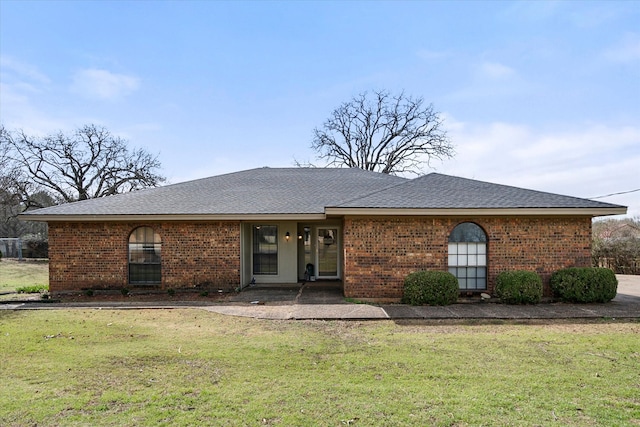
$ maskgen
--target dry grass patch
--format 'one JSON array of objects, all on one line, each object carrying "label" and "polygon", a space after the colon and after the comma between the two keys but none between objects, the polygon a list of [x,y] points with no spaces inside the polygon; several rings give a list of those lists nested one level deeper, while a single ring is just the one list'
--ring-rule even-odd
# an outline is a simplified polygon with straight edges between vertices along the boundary
[{"label": "dry grass patch", "polygon": [[9,259],[3,258],[0,262],[0,292],[14,292],[18,287],[40,285],[49,285],[48,261],[39,261],[30,260],[20,261],[13,259]]}]

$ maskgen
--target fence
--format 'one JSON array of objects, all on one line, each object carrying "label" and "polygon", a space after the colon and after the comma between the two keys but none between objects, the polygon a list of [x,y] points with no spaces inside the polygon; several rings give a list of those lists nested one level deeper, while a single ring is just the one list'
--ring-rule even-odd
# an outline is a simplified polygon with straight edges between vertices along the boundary
[{"label": "fence", "polygon": [[595,260],[595,264],[599,267],[603,267],[612,269],[616,274],[640,275],[640,258],[630,260],[626,259],[622,262],[615,258],[601,257]]},{"label": "fence", "polygon": [[15,258],[22,259],[22,240],[19,238],[0,238],[0,250],[3,258]]}]

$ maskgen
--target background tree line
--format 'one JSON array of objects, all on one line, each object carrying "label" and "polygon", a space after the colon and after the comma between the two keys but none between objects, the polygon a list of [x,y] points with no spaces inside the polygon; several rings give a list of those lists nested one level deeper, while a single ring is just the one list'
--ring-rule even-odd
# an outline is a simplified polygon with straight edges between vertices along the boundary
[{"label": "background tree line", "polygon": [[595,266],[607,267],[613,269],[615,273],[622,274],[640,274],[640,218],[629,219],[609,219],[594,222],[593,227],[592,258]]}]

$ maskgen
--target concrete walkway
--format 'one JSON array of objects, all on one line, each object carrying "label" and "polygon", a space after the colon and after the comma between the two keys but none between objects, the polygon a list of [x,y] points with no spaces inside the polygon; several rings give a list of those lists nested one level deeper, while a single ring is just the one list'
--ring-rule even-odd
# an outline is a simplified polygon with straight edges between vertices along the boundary
[{"label": "concrete walkway", "polygon": [[288,320],[301,319],[341,320],[412,319],[509,319],[514,320],[539,319],[640,318],[640,276],[618,276],[619,283],[617,296],[613,301],[603,304],[542,303],[537,305],[509,305],[492,302],[461,303],[442,307],[434,306],[411,306],[399,304],[372,305],[350,303],[343,298],[340,290],[337,286],[325,283],[310,283],[302,286],[262,287],[250,288],[221,303],[185,302],[164,301],[160,302],[139,302],[39,303],[0,304],[0,309],[20,310],[29,309],[68,309],[72,308],[117,309],[154,309],[197,308],[221,314],[266,319]]}]

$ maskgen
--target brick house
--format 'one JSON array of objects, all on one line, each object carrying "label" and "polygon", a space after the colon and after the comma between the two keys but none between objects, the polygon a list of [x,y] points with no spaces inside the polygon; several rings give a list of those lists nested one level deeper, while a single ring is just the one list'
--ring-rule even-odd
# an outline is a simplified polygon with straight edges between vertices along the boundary
[{"label": "brick house", "polygon": [[342,280],[345,297],[393,302],[401,297],[404,276],[420,269],[448,270],[458,277],[461,293],[492,292],[496,275],[505,270],[524,269],[540,273],[547,292],[550,275],[562,267],[591,265],[591,219],[596,216],[626,214],[624,206],[495,184],[434,173],[411,179],[355,169],[293,168],[260,168],[108,197],[65,204],[24,213],[22,218],[49,223],[50,291],[55,292],[84,289],[153,287],[164,290],[203,285],[226,288],[244,287],[252,281],[262,284],[295,283],[304,280]]}]

